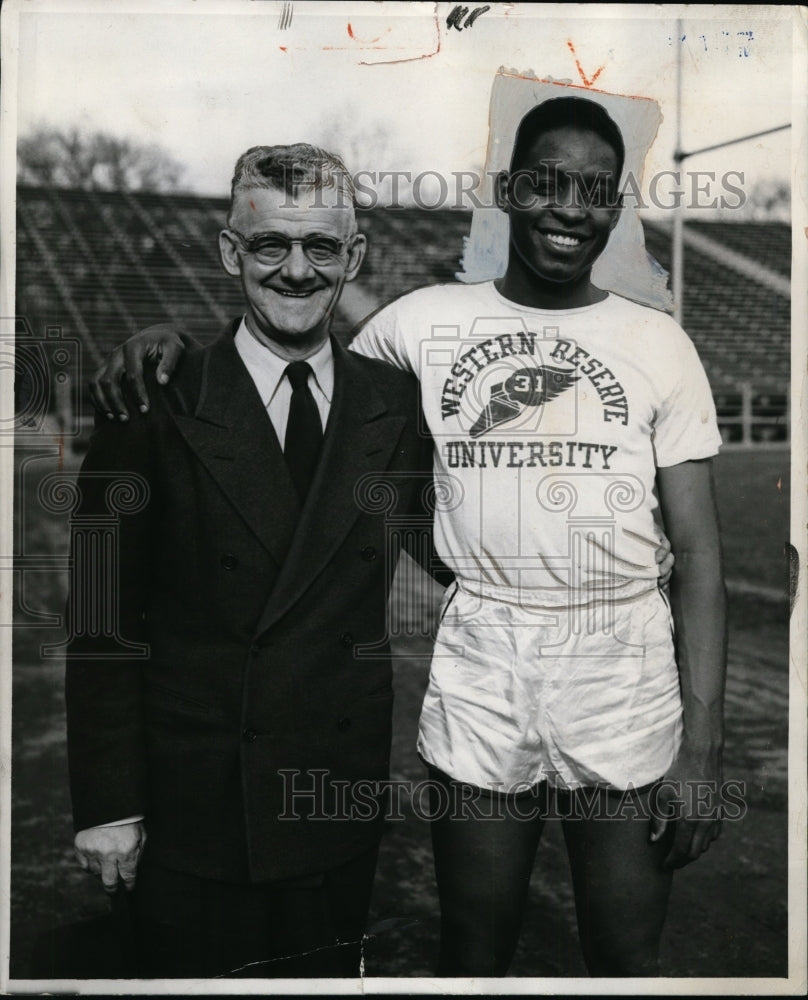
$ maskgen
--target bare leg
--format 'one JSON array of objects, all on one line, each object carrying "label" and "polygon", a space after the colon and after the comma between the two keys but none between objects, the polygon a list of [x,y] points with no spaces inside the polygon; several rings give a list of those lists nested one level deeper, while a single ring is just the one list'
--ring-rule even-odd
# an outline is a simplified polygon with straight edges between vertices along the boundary
[{"label": "bare leg", "polygon": [[[669,850],[672,825],[659,843],[649,843],[649,821],[636,813],[648,812],[648,790],[635,792],[634,808],[628,805],[619,810],[620,793],[589,793],[590,817],[564,819],[563,827],[573,880],[580,940],[588,970],[592,976],[658,976],[658,952],[671,886],[672,872],[662,870],[661,864]],[[559,795],[559,806],[567,812],[567,803],[575,808],[576,794]]]},{"label": "bare leg", "polygon": [[[439,780],[456,797],[450,800],[455,804],[465,794],[465,806],[457,810],[445,809],[431,824],[436,874],[441,907],[441,946],[438,974],[444,976],[503,976],[507,971],[517,944],[536,851],[542,831],[546,796],[545,790],[515,800],[485,793],[471,800],[471,787],[431,773],[432,780]],[[437,794],[433,793],[433,812],[437,812],[439,803]]]}]

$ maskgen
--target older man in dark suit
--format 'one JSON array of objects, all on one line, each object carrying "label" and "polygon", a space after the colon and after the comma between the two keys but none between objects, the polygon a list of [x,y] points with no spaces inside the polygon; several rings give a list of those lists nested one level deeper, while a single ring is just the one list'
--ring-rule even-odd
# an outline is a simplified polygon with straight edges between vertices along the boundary
[{"label": "older man in dark suit", "polygon": [[[344,351],[329,335],[330,320],[343,285],[357,275],[367,247],[356,226],[350,177],[338,157],[301,145],[253,148],[236,165],[227,227],[220,235],[221,261],[243,286],[247,311],[210,347],[188,353],[169,389],[151,391],[152,408],[123,423],[99,423],[80,474],[78,518],[103,512],[109,484],[134,475],[143,497],[118,524],[119,579],[109,600],[117,604],[118,634],[148,649],[144,658],[118,658],[101,632],[91,626],[94,563],[81,563],[71,597],[74,631],[67,668],[68,747],[78,858],[112,892],[122,880],[131,893],[145,976],[280,975],[356,975],[381,829],[380,810],[352,809],[351,792],[358,781],[382,781],[388,772],[392,695],[389,650],[383,641],[392,548],[386,515],[422,516],[421,497],[431,481],[431,443],[418,433],[418,391],[414,378],[379,362]],[[387,504],[369,502],[374,480],[388,483]]]}]

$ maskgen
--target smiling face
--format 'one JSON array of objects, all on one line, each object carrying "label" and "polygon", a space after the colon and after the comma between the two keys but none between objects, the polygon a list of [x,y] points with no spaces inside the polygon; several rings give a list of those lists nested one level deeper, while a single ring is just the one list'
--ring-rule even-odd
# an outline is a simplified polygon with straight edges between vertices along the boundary
[{"label": "smiling face", "polygon": [[554,308],[570,308],[591,303],[604,296],[590,282],[591,267],[604,249],[619,218],[619,207],[616,203],[618,156],[610,144],[596,132],[573,125],[563,125],[541,132],[530,145],[511,175],[501,174],[497,180],[498,205],[509,215],[511,240],[507,273],[499,289],[507,297],[526,305]]},{"label": "smiling face", "polygon": [[[295,196],[274,188],[249,188],[235,193],[229,218],[229,228],[220,233],[220,252],[226,271],[240,278],[246,301],[247,323],[251,333],[277,353],[291,360],[304,358],[314,353],[328,337],[331,318],[344,283],[354,279],[361,265],[366,246],[364,237],[356,233],[354,210],[337,189],[299,190]],[[235,231],[247,240],[259,235],[272,233],[298,240],[317,234],[331,237],[345,244],[339,258],[323,264],[314,264],[306,256],[300,243],[294,242],[286,259],[276,264],[263,263],[246,249],[230,230]]]}]

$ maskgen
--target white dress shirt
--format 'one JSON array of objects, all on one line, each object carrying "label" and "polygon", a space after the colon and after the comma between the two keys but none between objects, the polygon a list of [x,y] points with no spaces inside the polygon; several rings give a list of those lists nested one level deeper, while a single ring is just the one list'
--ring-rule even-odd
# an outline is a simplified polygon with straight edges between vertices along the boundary
[{"label": "white dress shirt", "polygon": [[[291,383],[284,375],[289,362],[275,353],[254,336],[243,319],[235,335],[235,346],[257,388],[283,449],[292,391]],[[329,415],[334,385],[334,361],[330,340],[326,340],[320,349],[305,361],[313,368],[308,382],[324,428]]]}]

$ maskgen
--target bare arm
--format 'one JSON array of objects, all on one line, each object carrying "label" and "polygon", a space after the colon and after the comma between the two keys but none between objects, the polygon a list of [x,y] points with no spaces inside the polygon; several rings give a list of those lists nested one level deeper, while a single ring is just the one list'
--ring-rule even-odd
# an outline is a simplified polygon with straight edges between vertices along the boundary
[{"label": "bare arm", "polygon": [[187,346],[193,346],[197,343],[188,335],[174,325],[166,323],[151,326],[137,333],[113,350],[102,367],[96,372],[89,384],[90,395],[94,406],[109,419],[128,420],[129,413],[122,389],[124,375],[130,381],[139,411],[145,413],[149,408],[149,400],[143,377],[144,363],[157,364],[157,382],[164,385],[169,381]]},{"label": "bare arm", "polygon": [[[687,462],[658,470],[657,483],[666,530],[676,555],[676,565],[671,584],[671,600],[676,636],[676,651],[683,705],[683,738],[680,752],[666,776],[659,803],[679,806],[674,843],[664,865],[678,868],[698,858],[721,832],[719,809],[722,779],[723,709],[726,662],[726,601],[711,459]],[[653,839],[661,836],[666,822],[657,822]]]}]

